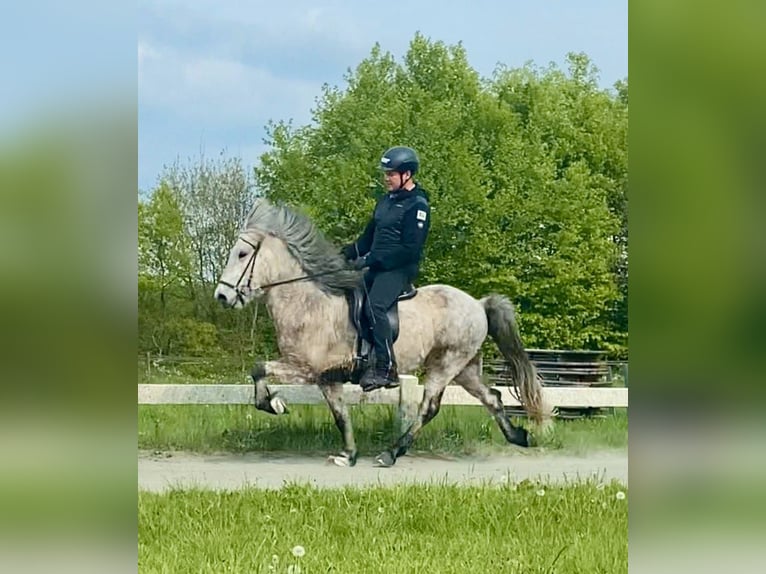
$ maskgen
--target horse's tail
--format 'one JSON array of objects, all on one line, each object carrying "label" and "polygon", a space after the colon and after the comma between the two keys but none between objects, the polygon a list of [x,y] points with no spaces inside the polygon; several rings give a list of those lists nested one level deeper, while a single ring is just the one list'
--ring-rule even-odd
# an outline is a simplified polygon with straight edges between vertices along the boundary
[{"label": "horse's tail", "polygon": [[507,361],[511,378],[517,388],[517,397],[531,420],[540,425],[550,422],[551,410],[542,397],[542,388],[535,367],[531,362],[520,337],[513,305],[509,299],[500,295],[492,294],[480,300],[485,309],[488,321],[488,331]]}]

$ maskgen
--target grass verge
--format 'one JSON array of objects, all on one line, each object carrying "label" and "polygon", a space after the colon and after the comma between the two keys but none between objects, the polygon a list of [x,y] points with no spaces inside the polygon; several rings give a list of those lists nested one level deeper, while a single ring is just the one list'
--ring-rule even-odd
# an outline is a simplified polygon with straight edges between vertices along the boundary
[{"label": "grass verge", "polygon": [[[341,437],[326,406],[294,405],[287,416],[277,417],[262,413],[247,405],[138,405],[138,445],[140,449],[204,452],[267,452],[326,453],[338,451],[342,446]],[[426,426],[416,440],[411,453],[460,455],[474,455],[506,448],[506,443],[497,425],[482,406],[444,406],[436,418]],[[626,409],[615,409],[615,413],[605,418],[577,420],[557,420],[552,433],[543,440],[538,451],[561,450],[574,453],[583,453],[594,450],[627,447],[628,425]],[[381,405],[350,406],[356,440],[361,455],[374,455],[394,442],[394,408]],[[517,419],[514,424],[526,424]]]},{"label": "grass verge", "polygon": [[290,485],[275,491],[253,489],[231,492],[173,491],[163,494],[139,493],[138,568],[143,573],[211,572],[218,573],[326,572],[349,573],[493,572],[516,573],[627,573],[627,489],[616,482],[598,485],[594,482],[555,486],[524,482],[499,486],[405,485],[388,488],[319,489],[302,485]]}]

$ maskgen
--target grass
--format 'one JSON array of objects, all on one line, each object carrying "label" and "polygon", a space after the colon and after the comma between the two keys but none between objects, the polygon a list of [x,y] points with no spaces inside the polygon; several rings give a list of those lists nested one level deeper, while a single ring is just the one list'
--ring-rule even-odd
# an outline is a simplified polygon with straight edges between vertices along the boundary
[{"label": "grass", "polygon": [[524,482],[499,486],[405,485],[387,488],[318,489],[307,485],[288,485],[279,490],[252,489],[229,492],[176,490],[161,494],[140,492],[138,503],[138,568],[142,573],[328,573],[463,573],[470,572],[537,573],[627,573],[627,507],[626,488],[615,482],[605,485],[592,482],[555,486]]},{"label": "grass", "polygon": [[[326,453],[337,451],[342,447],[341,437],[326,406],[293,405],[288,416],[277,417],[260,412],[248,405],[138,405],[138,445],[140,449],[206,452],[256,452]],[[416,440],[411,453],[460,455],[476,455],[504,449],[507,445],[497,425],[482,406],[444,406],[436,418],[426,426]],[[575,453],[583,453],[594,450],[627,447],[627,409],[616,409],[614,414],[601,419],[557,420],[552,434],[545,439],[536,451],[560,450]],[[357,445],[361,456],[375,455],[394,442],[394,409],[383,405],[350,406]],[[517,419],[514,424],[526,424]]]}]

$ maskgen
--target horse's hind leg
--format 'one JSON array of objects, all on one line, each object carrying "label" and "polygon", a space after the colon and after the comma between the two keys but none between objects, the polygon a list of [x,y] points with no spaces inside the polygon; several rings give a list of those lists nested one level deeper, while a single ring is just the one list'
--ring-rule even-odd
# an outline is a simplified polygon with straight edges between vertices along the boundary
[{"label": "horse's hind leg", "polygon": [[470,394],[480,400],[497,422],[506,440],[510,443],[526,447],[529,446],[528,432],[523,428],[514,426],[511,422],[503,407],[499,392],[484,385],[481,379],[481,356],[477,355],[455,378],[455,382],[459,384]]},{"label": "horse's hind leg", "polygon": [[343,436],[344,444],[344,450],[338,455],[331,456],[329,460],[339,466],[355,466],[357,457],[357,449],[355,443],[351,421],[345,401],[343,399],[343,384],[339,383],[320,383],[319,387],[323,395],[326,400],[335,420],[336,425]]},{"label": "horse's hind leg", "polygon": [[429,373],[426,378],[424,385],[424,394],[415,420],[398,440],[392,449],[385,451],[376,457],[375,462],[379,465],[387,467],[392,466],[397,458],[405,454],[422,428],[437,415],[440,409],[441,401],[446,385],[449,380],[442,376],[435,378]]},{"label": "horse's hind leg", "polygon": [[451,350],[429,357],[426,366],[426,377],[424,383],[424,394],[415,420],[399,439],[390,451],[385,451],[376,458],[376,462],[382,466],[392,466],[397,458],[404,455],[411,446],[420,430],[437,415],[440,409],[442,397],[447,384],[461,371],[470,358],[465,353],[455,350]]}]

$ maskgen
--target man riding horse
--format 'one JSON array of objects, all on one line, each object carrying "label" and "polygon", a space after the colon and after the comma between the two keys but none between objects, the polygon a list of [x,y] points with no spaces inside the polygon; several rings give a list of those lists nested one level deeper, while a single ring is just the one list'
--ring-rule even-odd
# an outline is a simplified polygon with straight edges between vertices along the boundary
[{"label": "man riding horse", "polygon": [[380,167],[384,172],[387,194],[380,198],[364,231],[357,241],[343,247],[343,255],[358,269],[367,269],[363,279],[366,297],[365,312],[372,335],[374,360],[360,380],[361,388],[367,392],[384,387],[393,387],[398,385],[397,365],[393,350],[393,339],[387,312],[407,286],[417,278],[424,245],[430,228],[430,209],[427,193],[413,178],[419,168],[419,158],[412,148],[398,146],[387,149],[380,161]]},{"label": "man riding horse", "polygon": [[[420,166],[414,150],[399,147],[388,150],[381,161],[389,193],[377,203],[372,220],[359,240],[343,249],[343,253],[305,216],[284,205],[273,204],[263,196],[256,199],[234,243],[213,295],[226,307],[241,308],[256,300],[263,301],[273,322],[280,356],[253,365],[254,403],[257,409],[277,416],[288,412],[284,398],[269,389],[267,379],[286,384],[316,384],[325,398],[345,443],[342,451],[330,459],[339,466],[354,466],[358,456],[350,414],[344,396],[344,382],[353,380],[366,348],[358,338],[359,292],[366,286],[370,294],[367,309],[374,340],[374,367],[363,375],[366,391],[395,384],[396,370],[409,374],[419,372],[423,394],[415,421],[374,461],[381,466],[389,466],[406,453],[423,427],[438,414],[446,387],[453,382],[485,405],[509,443],[529,447],[531,437],[525,428],[514,425],[505,410],[499,390],[488,387],[482,380],[482,345],[488,336],[494,340],[507,363],[509,377],[530,420],[545,429],[553,413],[543,397],[541,382],[522,342],[512,301],[503,295],[492,293],[479,299],[449,284],[432,284],[419,287],[415,297],[401,291],[416,277],[429,226],[430,212],[425,192],[411,179]],[[359,269],[366,269],[363,283],[344,255]],[[396,300],[396,319],[391,311]]]}]

